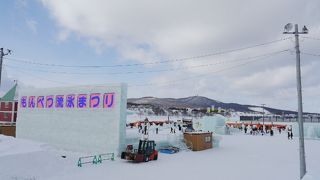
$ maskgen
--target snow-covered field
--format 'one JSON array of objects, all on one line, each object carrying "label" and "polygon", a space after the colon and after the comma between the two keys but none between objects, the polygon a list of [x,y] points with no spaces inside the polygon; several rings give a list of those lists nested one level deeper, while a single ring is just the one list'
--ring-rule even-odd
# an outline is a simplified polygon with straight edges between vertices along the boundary
[{"label": "snow-covered field", "polygon": [[[132,163],[116,158],[115,161],[105,161],[101,164],[95,165],[87,164],[80,168],[77,165],[78,158],[84,154],[73,152],[68,152],[56,149],[48,145],[27,140],[17,139],[0,135],[0,180],[89,180],[94,179],[99,180],[112,179],[110,180],[138,179],[143,178],[156,180],[171,179],[181,179],[185,180],[198,179],[237,180],[249,180],[253,179],[266,180],[290,180],[299,179],[299,162],[298,139],[288,140],[285,134],[277,134],[273,137],[267,136],[256,136],[237,134],[236,135],[222,136],[220,147],[198,152],[184,151],[172,155],[164,154],[160,154],[158,160],[138,164]],[[320,141],[314,140],[305,140],[306,150],[307,168],[310,173],[304,179],[320,179]],[[66,158],[62,158],[61,155],[66,155]]]}]

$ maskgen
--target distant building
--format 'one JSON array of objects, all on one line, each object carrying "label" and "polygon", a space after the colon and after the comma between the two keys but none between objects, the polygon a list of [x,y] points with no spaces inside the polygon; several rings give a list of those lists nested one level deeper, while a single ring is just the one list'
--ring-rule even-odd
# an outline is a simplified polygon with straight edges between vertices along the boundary
[{"label": "distant building", "polygon": [[16,101],[5,101],[1,100],[0,105],[0,124],[3,125],[15,125],[17,117],[17,110],[18,102]]},{"label": "distant building", "polygon": [[17,115],[18,102],[15,100],[16,90],[17,84],[16,84],[1,98],[0,99],[0,134],[2,134],[10,136],[15,136],[15,130]]}]

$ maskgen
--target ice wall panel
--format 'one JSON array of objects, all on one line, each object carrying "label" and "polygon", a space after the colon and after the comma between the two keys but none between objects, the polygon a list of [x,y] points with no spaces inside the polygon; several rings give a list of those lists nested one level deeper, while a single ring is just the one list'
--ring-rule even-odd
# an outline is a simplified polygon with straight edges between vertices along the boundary
[{"label": "ice wall panel", "polygon": [[[78,108],[76,103],[74,108],[68,108],[66,104],[66,98],[63,107],[43,108],[24,108],[19,105],[17,125],[17,137],[31,139],[52,144],[58,147],[70,150],[90,152],[119,152],[124,145],[125,141],[126,103],[127,99],[126,94],[126,85],[122,84],[110,84],[112,85],[94,86],[89,86],[67,87],[44,89],[27,89],[20,92],[20,101],[26,96],[28,97],[33,96],[37,97],[42,96],[46,97],[51,96],[64,95],[65,99],[68,95],[75,95],[76,100],[78,94],[87,94],[87,104],[85,107]],[[114,93],[114,97],[112,107],[110,96],[108,102],[102,102],[99,107],[90,106],[90,94],[101,94],[101,98],[106,93]],[[92,100],[93,103],[97,103],[97,100]],[[104,105],[109,106],[108,108],[104,108]]]}]

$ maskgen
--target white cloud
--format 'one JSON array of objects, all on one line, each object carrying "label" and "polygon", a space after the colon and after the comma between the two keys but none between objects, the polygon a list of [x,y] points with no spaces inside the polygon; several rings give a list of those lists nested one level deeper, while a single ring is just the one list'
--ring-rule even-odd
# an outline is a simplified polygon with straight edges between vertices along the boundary
[{"label": "white cloud", "polygon": [[58,37],[58,41],[62,42],[67,40],[70,34],[70,32],[66,30],[63,30],[59,32]]},{"label": "white cloud", "polygon": [[[116,49],[121,60],[148,62],[161,58],[172,59],[242,47],[285,37],[282,33],[283,27],[288,22],[298,23],[309,27],[312,36],[320,35],[319,21],[320,13],[316,7],[320,7],[320,1],[314,0],[309,1],[289,0],[277,1],[279,0],[260,1],[244,0],[240,1],[234,0],[221,1],[215,0],[202,0],[198,1],[180,0],[164,0],[160,1],[138,0],[134,1],[114,0],[89,0],[85,1],[71,0],[42,0],[43,5],[47,8],[60,29],[59,40],[66,40],[72,33],[87,40],[89,44],[99,52],[109,48]],[[287,54],[271,57],[265,61],[258,62],[216,74],[209,75],[202,78],[194,79],[167,87],[157,86],[142,90],[143,88],[134,89],[129,95],[134,96],[142,96],[146,94],[165,97],[169,96],[173,97],[200,94],[224,101],[231,101],[260,104],[269,99],[270,105],[278,105],[271,100],[287,93],[293,98],[295,85],[295,56]],[[248,57],[293,47],[293,43],[289,41],[221,56],[203,58],[197,60],[171,64],[167,67],[187,67]],[[163,82],[196,75],[213,72],[232,67],[234,63],[217,65],[205,68],[194,68],[183,71],[163,73],[158,77],[152,79],[153,82]],[[308,88],[320,84],[319,78],[310,72],[320,68],[320,64],[314,64],[306,72],[304,78]],[[308,48],[317,47],[318,44],[304,46]]]},{"label": "white cloud", "polygon": [[295,66],[288,66],[284,67],[281,67],[272,69],[268,69],[262,72],[257,72],[254,74],[239,79],[234,82],[233,83],[236,89],[259,89],[259,91],[272,91],[273,88],[277,89],[278,88],[284,88],[289,87],[293,85],[295,81],[295,70],[296,70]]},{"label": "white cloud", "polygon": [[37,21],[36,21],[32,19],[28,19],[30,20],[26,20],[26,23],[28,27],[32,32],[32,33],[36,34],[37,32],[37,28],[38,24]]}]

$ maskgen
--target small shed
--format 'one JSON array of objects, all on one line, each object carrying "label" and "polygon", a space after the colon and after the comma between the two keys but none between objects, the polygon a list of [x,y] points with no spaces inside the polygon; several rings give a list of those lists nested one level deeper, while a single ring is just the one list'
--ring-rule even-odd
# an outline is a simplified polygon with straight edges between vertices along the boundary
[{"label": "small shed", "polygon": [[15,99],[16,91],[17,84],[15,84],[4,96],[0,98],[0,134],[6,135],[7,136],[11,136],[15,137],[16,124],[17,114],[18,103]]},{"label": "small shed", "polygon": [[207,149],[211,149],[213,147],[212,144],[212,132],[185,132],[184,135],[184,139],[188,147],[189,146],[194,151],[199,151]]},{"label": "small shed", "polygon": [[3,135],[15,137],[16,132],[15,132],[16,130],[16,126],[14,126],[8,125],[4,126],[0,124],[0,134],[4,134]]}]

